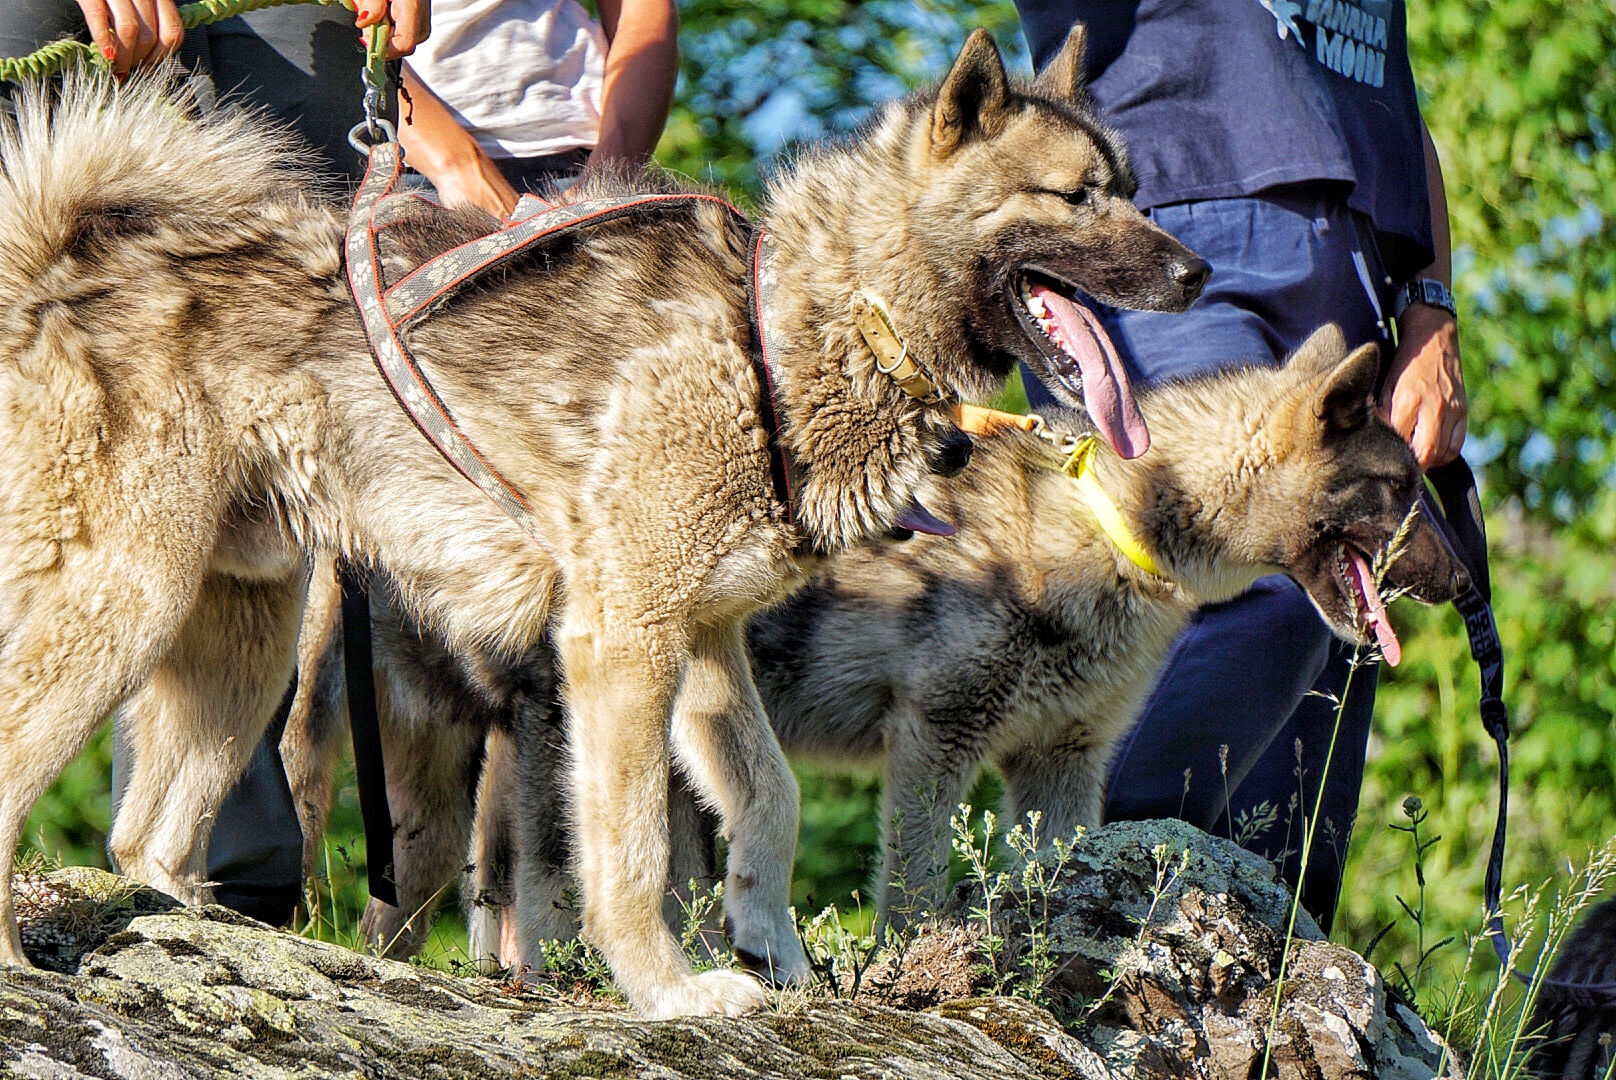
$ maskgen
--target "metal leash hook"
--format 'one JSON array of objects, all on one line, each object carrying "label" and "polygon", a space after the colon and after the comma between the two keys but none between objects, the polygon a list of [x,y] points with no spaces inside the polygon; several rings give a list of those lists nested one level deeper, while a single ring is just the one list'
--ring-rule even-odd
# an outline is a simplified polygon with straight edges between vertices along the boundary
[{"label": "metal leash hook", "polygon": [[382,115],[385,108],[384,95],[388,85],[387,41],[391,35],[392,23],[385,17],[380,22],[367,29],[366,62],[362,75],[365,88],[362,101],[364,120],[354,126],[348,134],[348,143],[362,156],[368,156],[373,147],[387,143],[398,143],[396,127]]}]

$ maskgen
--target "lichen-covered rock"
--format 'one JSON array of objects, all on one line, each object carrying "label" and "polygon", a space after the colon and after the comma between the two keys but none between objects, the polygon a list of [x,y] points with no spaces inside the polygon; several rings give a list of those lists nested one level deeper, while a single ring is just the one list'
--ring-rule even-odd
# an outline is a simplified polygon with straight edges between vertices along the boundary
[{"label": "lichen-covered rock", "polygon": [[[0,971],[0,1058],[8,1075],[54,1080],[88,1077],[147,1080],[229,1077],[276,1078],[688,1077],[709,1080],[773,1077],[1142,1080],[1166,1076],[1244,1079],[1256,1075],[1272,1031],[1272,1075],[1301,1080],[1458,1077],[1450,1055],[1410,1010],[1389,1002],[1379,974],[1354,953],[1323,941],[1307,915],[1300,915],[1274,1022],[1274,1000],[1290,902],[1266,862],[1178,822],[1109,825],[1085,838],[1056,888],[1038,899],[1053,998],[1066,1023],[1028,1001],[977,996],[1026,958],[1026,905],[999,904],[993,933],[1004,938],[995,970],[984,951],[984,926],[936,926],[916,935],[903,955],[878,961],[865,973],[858,1001],[828,1000],[822,992],[784,995],[774,1009],[741,1020],[642,1021],[615,1004],[560,999],[551,992],[453,976],[298,938],[218,908],[178,909],[166,898],[96,871],[62,871],[31,883],[24,932],[36,958],[77,963],[72,973]],[[957,897],[963,911],[981,903],[965,890]]]},{"label": "lichen-covered rock", "polygon": [[[1290,895],[1266,860],[1178,821],[1122,822],[1091,832],[1077,846],[1056,887],[1030,906],[1049,945],[1050,995],[1061,1004],[1079,1038],[1119,1076],[1153,1078],[1166,1076],[1237,1080],[1257,1075],[1265,1052],[1271,1056],[1269,1075],[1302,1080],[1373,1077],[1383,1080],[1425,1080],[1462,1075],[1451,1054],[1411,1009],[1388,1000],[1385,984],[1373,967],[1346,948],[1327,943],[1307,912],[1298,910],[1277,1015],[1273,1004],[1291,912]],[[933,935],[953,947],[937,986],[927,986],[928,965],[910,956],[889,965],[903,974],[893,985],[906,1001],[955,999],[960,970],[987,969],[979,929]],[[975,989],[1023,969],[1029,935],[1028,905],[1012,892],[1000,901],[995,931],[1006,942],[993,970],[979,976]],[[982,891],[967,884],[955,895],[950,908],[956,916],[982,908]],[[868,990],[879,998],[885,988],[874,978]]]},{"label": "lichen-covered rock", "polygon": [[[898,1078],[985,1080],[1093,1076],[1059,1063],[1084,1061],[1086,1053],[1047,1012],[1014,1003],[985,1002],[961,1018],[787,995],[774,1010],[742,1020],[641,1021],[617,1006],[586,1007],[490,980],[461,978],[355,953],[274,930],[220,908],[183,909],[126,918],[139,907],[161,903],[154,893],[141,904],[125,904],[126,925],[104,935],[71,976],[46,972],[0,972],[0,1055],[8,1075],[53,1080],[93,1077],[145,1080],[233,1077],[363,1077],[372,1080],[464,1080],[487,1077]],[[118,879],[75,870],[73,881],[102,896],[137,891]],[[67,904],[94,902],[54,875],[50,882]]]}]

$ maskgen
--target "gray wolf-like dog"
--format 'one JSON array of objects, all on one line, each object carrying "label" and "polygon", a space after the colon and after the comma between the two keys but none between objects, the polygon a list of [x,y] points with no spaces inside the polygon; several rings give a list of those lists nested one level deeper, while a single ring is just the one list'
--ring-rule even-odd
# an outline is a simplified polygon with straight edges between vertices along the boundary
[{"label": "gray wolf-like dog", "polygon": [[[974,33],[941,86],[890,106],[860,139],[805,154],[771,182],[762,221],[774,248],[769,326],[780,445],[794,481],[794,515],[775,496],[747,300],[751,228],[717,202],[693,202],[599,225],[478,283],[412,332],[412,345],[462,430],[536,510],[538,543],[456,473],[401,413],[374,366],[342,272],[342,214],[314,201],[285,141],[247,117],[196,118],[157,81],[69,80],[61,94],[34,91],[0,133],[0,454],[0,846],[11,851],[33,802],[112,708],[125,711],[134,765],[110,845],[127,872],[189,902],[209,897],[201,876],[210,818],[260,736],[291,673],[310,556],[335,552],[385,579],[411,618],[455,649],[519,655],[552,626],[564,687],[584,926],[635,1008],[650,1016],[741,1012],[764,1000],[758,981],[738,972],[694,973],[661,919],[670,760],[719,814],[731,843],[726,911],[735,950],[790,982],[807,968],[786,908],[798,791],[752,685],[742,634],[746,617],[781,598],[823,559],[924,515],[913,493],[943,449],[959,444],[942,401],[917,401],[888,377],[860,332],[858,303],[884,302],[895,334],[945,394],[980,401],[1023,359],[1090,404],[1119,446],[1143,448],[1130,400],[1113,386],[1114,354],[1070,295],[1078,288],[1106,303],[1177,311],[1195,299],[1208,267],[1132,208],[1127,160],[1080,100],[1081,35],[1038,84],[1011,83],[990,37]],[[421,206],[379,241],[389,281],[497,224],[483,214]],[[23,965],[8,879],[0,888],[0,962]],[[635,190],[608,178],[575,191],[575,200],[675,185],[652,178]],[[1029,296],[1057,314],[1058,342],[1028,312]]]},{"label": "gray wolf-like dog", "polygon": [[[1422,482],[1413,454],[1371,405],[1379,353],[1370,345],[1349,353],[1338,329],[1320,329],[1281,368],[1253,367],[1161,387],[1141,396],[1154,438],[1150,453],[1133,461],[1098,452],[1091,474],[1161,574],[1136,566],[1103,531],[1078,479],[1050,442],[1015,428],[983,440],[965,473],[923,481],[920,498],[959,525],[956,536],[863,544],[822,569],[783,604],[752,617],[747,635],[755,683],[785,749],[842,761],[885,758],[883,910],[898,921],[939,904],[946,884],[950,815],[983,764],[994,764],[1005,780],[1005,816],[1040,810],[1044,836],[1098,825],[1108,759],[1136,716],[1172,641],[1198,606],[1231,598],[1266,573],[1283,570],[1301,584],[1326,622],[1345,640],[1394,648],[1380,588],[1431,602],[1450,601],[1464,585],[1464,573],[1431,521],[1413,508]],[[542,653],[517,669],[529,685],[515,713],[515,767],[499,756],[484,773],[483,814],[467,896],[516,902],[502,959],[536,964],[538,939],[571,932],[562,897],[568,844],[553,791],[558,757]],[[389,737],[410,760],[432,760],[432,787],[400,764],[392,790],[410,812],[410,840],[399,843],[401,889],[419,904],[443,884],[466,851],[476,724],[500,721],[467,690],[451,712],[441,706],[447,685],[490,684],[490,674],[434,675],[420,638],[390,630],[377,661],[394,698]],[[494,952],[487,910],[469,908],[482,950]],[[701,874],[703,851],[694,850],[673,870],[675,883]],[[1062,412],[1048,417],[1057,428],[1084,430],[1082,415]],[[409,684],[424,677],[438,687],[435,697]]]}]

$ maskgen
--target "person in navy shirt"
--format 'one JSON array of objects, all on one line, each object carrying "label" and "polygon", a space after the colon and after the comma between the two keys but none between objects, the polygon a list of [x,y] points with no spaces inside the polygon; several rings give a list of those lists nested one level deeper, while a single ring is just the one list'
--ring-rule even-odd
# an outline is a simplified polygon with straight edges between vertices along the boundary
[{"label": "person in navy shirt", "polygon": [[[1103,118],[1125,136],[1136,177],[1138,206],[1213,265],[1212,281],[1186,314],[1101,311],[1134,377],[1147,384],[1250,362],[1278,364],[1317,326],[1333,320],[1352,344],[1380,342],[1383,352],[1382,408],[1426,469],[1454,459],[1463,444],[1467,414],[1452,301],[1445,199],[1435,151],[1417,108],[1402,0],[1016,0],[1035,67],[1049,62],[1076,21],[1088,25],[1087,87]],[[1274,859],[1297,885],[1304,825],[1325,783],[1302,901],[1327,930],[1334,913],[1363,773],[1377,669],[1332,636],[1297,585],[1276,575],[1230,603],[1204,608],[1176,644],[1136,727],[1121,745],[1108,783],[1107,820],[1178,817]],[[1027,395],[1036,409],[1051,398],[1030,376]]]}]

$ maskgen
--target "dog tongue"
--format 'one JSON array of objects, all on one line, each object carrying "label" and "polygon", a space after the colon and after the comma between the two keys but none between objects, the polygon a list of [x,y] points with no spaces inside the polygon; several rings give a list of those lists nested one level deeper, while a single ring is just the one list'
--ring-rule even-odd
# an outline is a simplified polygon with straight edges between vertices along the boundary
[{"label": "dog tongue", "polygon": [[899,514],[895,522],[896,527],[908,530],[912,532],[947,537],[954,535],[955,531],[953,526],[935,517],[916,498],[912,498],[910,505]]},{"label": "dog tongue", "polygon": [[1384,659],[1390,666],[1395,667],[1400,663],[1401,655],[1400,643],[1387,617],[1385,605],[1377,590],[1370,565],[1360,552],[1350,546],[1345,549],[1349,560],[1350,580],[1357,591],[1366,611],[1365,620],[1375,636]]},{"label": "dog tongue", "polygon": [[1077,362],[1082,375],[1085,407],[1101,434],[1120,457],[1127,459],[1141,456],[1149,448],[1149,432],[1135,401],[1127,375],[1113,343],[1095,316],[1084,306],[1041,284],[1032,284],[1032,295],[1041,299],[1061,333],[1060,345]]}]

